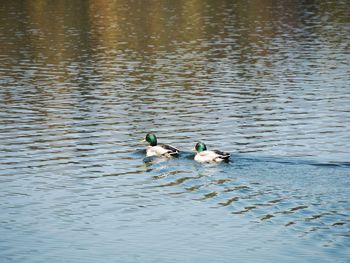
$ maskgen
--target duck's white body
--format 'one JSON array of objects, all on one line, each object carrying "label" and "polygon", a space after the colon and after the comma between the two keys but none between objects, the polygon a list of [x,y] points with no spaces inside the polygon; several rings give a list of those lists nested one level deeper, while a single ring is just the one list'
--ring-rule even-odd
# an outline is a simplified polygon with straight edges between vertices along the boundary
[{"label": "duck's white body", "polygon": [[215,150],[213,151],[209,150],[205,150],[197,153],[194,158],[194,160],[203,163],[208,162],[215,163],[213,162],[218,163],[229,159],[230,155],[231,154]]},{"label": "duck's white body", "polygon": [[175,155],[179,153],[179,150],[172,146],[168,145],[158,145],[154,146],[148,146],[146,150],[146,155],[149,156],[164,156],[169,157]]}]

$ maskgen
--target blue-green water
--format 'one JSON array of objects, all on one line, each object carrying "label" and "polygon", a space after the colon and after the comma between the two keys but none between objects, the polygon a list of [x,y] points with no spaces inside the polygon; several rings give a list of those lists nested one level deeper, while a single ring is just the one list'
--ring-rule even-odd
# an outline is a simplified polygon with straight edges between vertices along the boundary
[{"label": "blue-green water", "polygon": [[[0,1],[0,262],[348,262],[350,257],[350,87],[350,5],[345,1]],[[175,159],[145,158],[145,146],[138,141],[149,131],[156,133],[160,142],[172,144],[184,152]],[[218,148],[231,153],[232,161],[218,165],[205,165],[194,162],[191,150],[198,140],[204,141],[210,149]]]}]

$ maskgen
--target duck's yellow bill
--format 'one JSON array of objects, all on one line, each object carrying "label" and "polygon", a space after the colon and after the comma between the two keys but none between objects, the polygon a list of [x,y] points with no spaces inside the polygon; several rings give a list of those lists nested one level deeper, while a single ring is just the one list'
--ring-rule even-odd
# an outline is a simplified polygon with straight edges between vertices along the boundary
[{"label": "duck's yellow bill", "polygon": [[194,147],[191,149],[194,151],[196,151],[196,148]]},{"label": "duck's yellow bill", "polygon": [[140,140],[140,142],[147,142],[145,141],[147,140],[144,139]]}]

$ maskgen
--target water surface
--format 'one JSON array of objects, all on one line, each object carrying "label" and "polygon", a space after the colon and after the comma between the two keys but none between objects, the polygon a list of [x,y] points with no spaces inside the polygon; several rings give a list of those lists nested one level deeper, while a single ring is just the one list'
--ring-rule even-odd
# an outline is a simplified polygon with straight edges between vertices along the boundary
[{"label": "water surface", "polygon": [[[231,262],[235,260],[242,262],[346,262],[350,257],[349,199],[350,175],[350,82],[349,55],[350,33],[350,9],[347,1],[214,1],[38,1],[0,1],[0,186],[0,262]],[[179,158],[169,160],[145,158],[144,146],[138,141],[148,132],[156,133],[160,142],[170,143],[184,151]],[[202,165],[194,162],[191,150],[200,139],[210,147],[232,152],[232,162],[220,165]]]}]

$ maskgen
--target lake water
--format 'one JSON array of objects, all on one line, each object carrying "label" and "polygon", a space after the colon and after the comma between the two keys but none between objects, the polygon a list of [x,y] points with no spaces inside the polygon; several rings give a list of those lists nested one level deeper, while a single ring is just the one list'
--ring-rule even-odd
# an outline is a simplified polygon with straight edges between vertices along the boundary
[{"label": "lake water", "polygon": [[[331,262],[349,262],[350,255],[350,6],[348,1],[208,1],[22,1],[0,1],[0,262]],[[145,158],[145,146],[138,141],[148,132],[155,132],[159,142],[172,144],[182,150],[181,156],[173,159]],[[194,162],[191,150],[197,141],[204,141],[210,150],[217,148],[232,153],[232,162],[217,165],[205,165]]]}]

